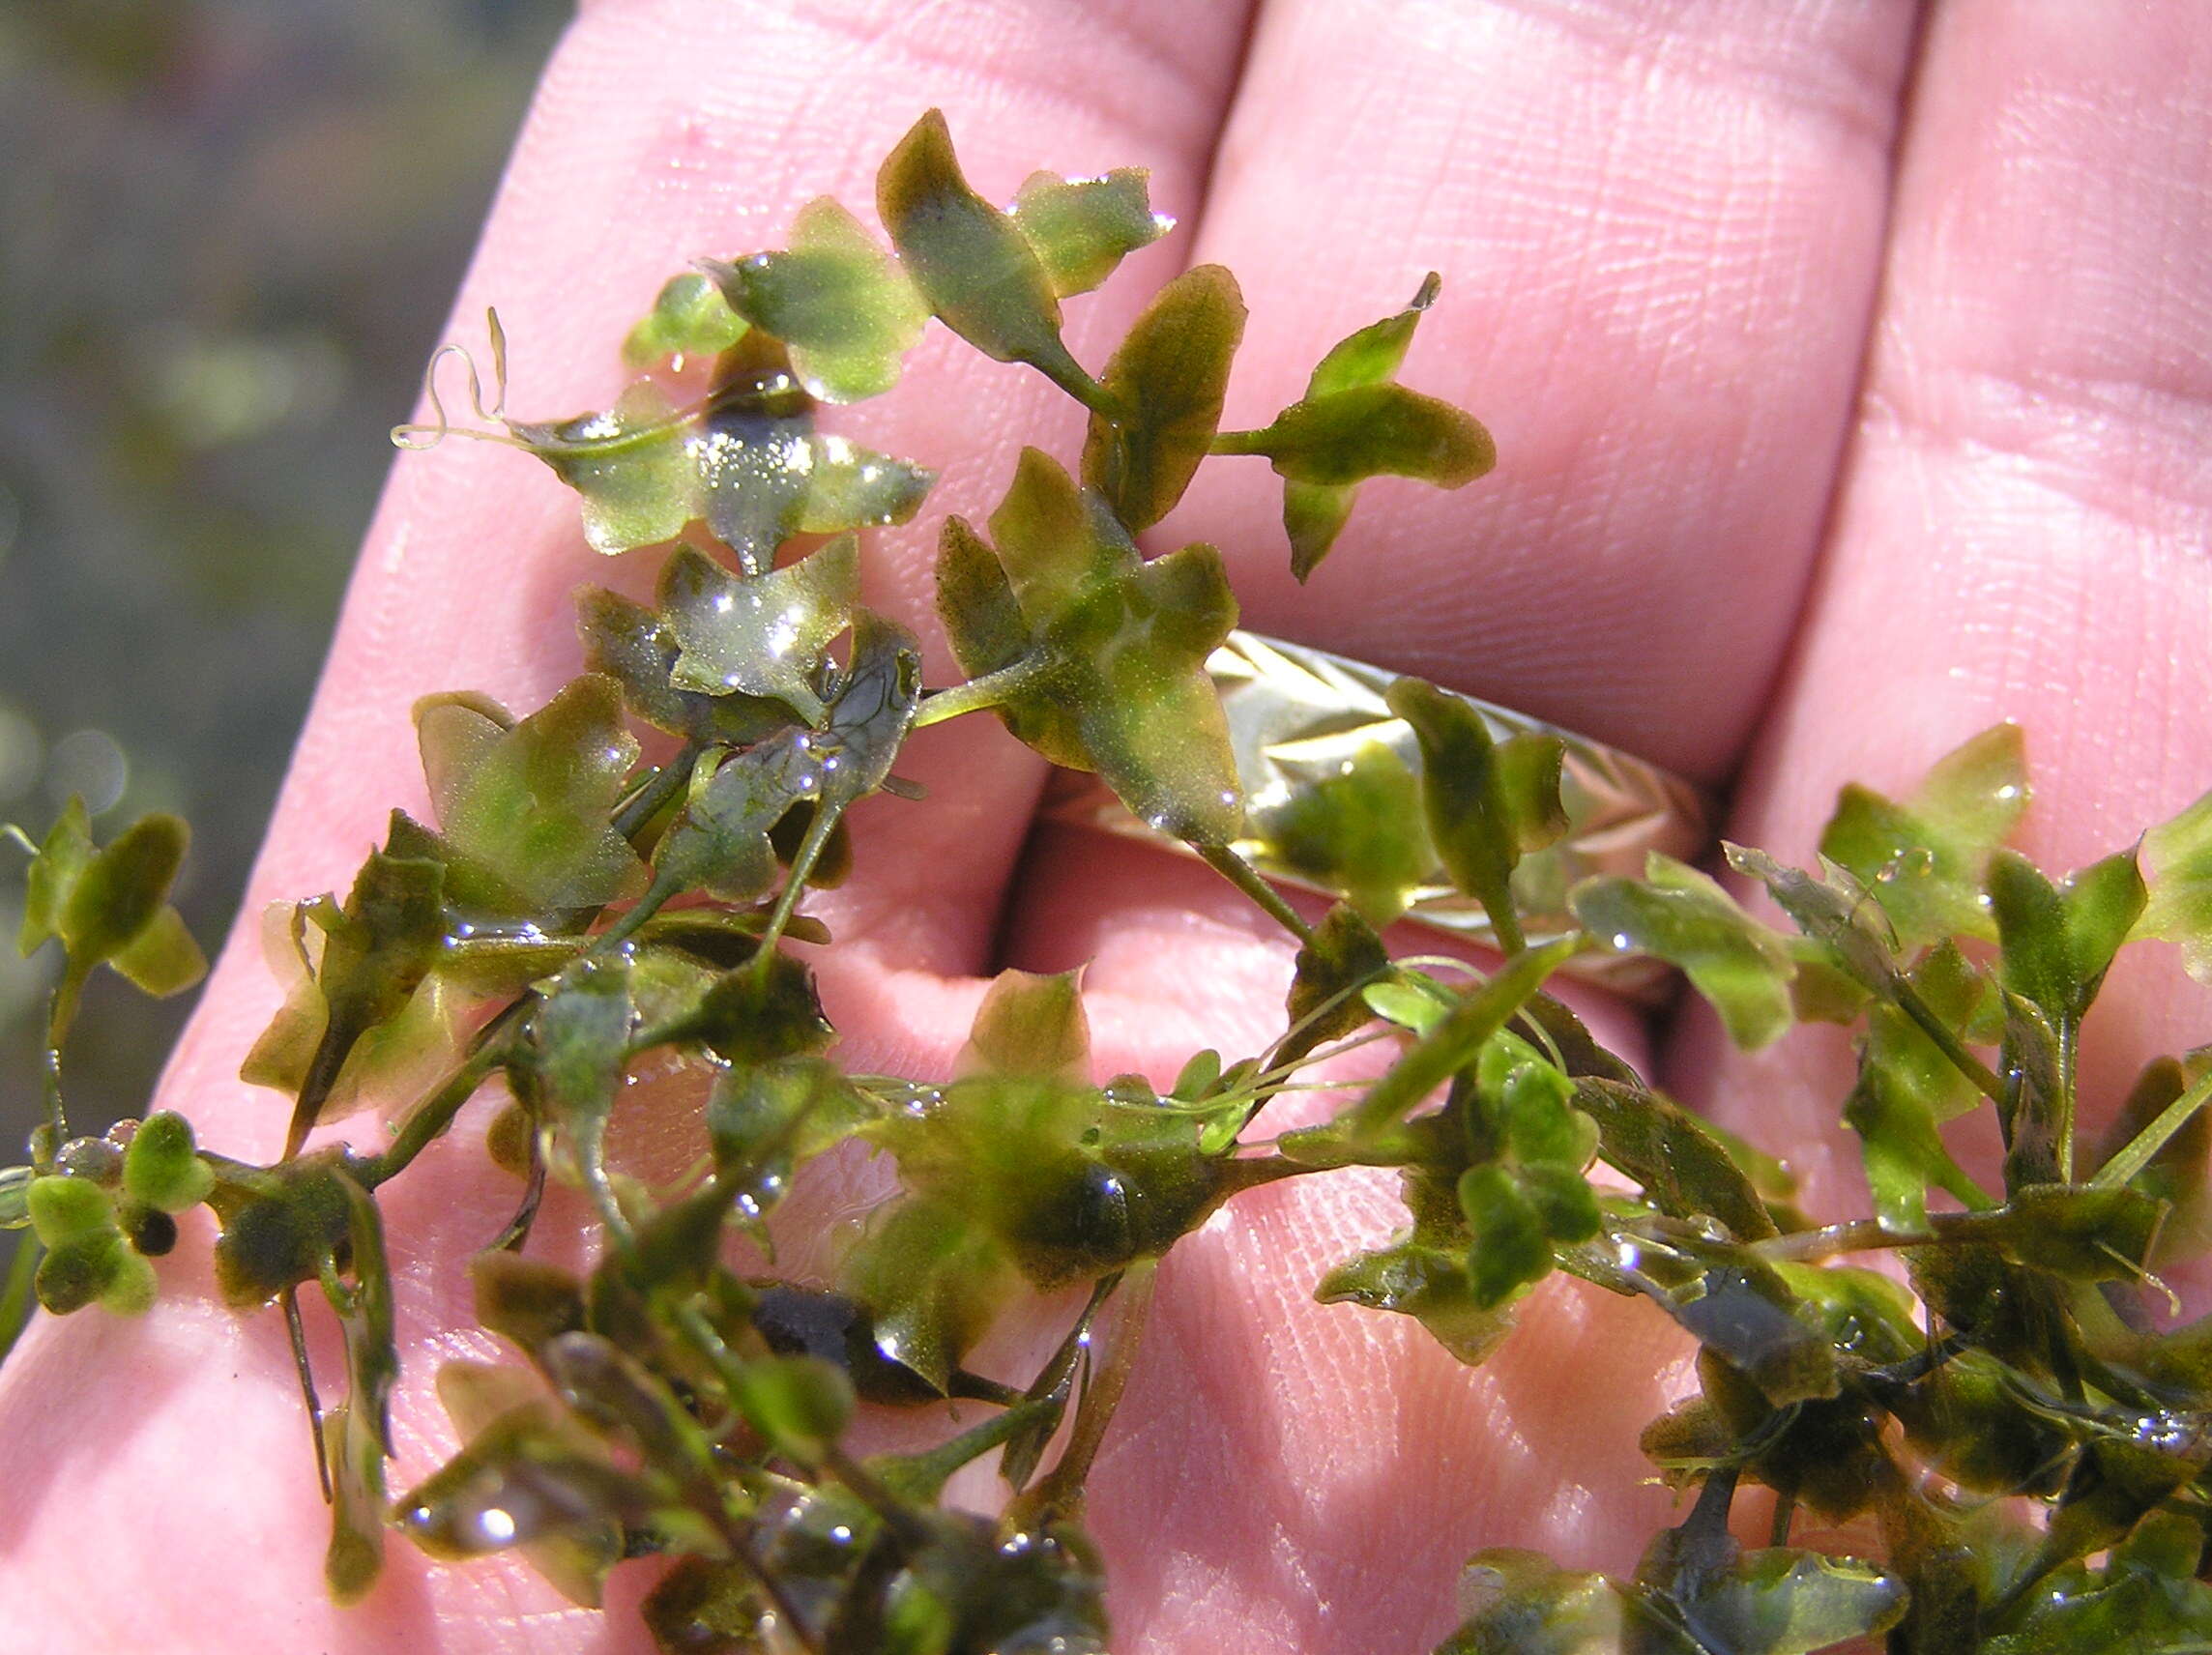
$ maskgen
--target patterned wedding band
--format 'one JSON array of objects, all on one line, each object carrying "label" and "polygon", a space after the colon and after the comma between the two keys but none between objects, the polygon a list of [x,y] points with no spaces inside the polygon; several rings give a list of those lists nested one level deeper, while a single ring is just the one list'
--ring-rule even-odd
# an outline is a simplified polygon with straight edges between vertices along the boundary
[{"label": "patterned wedding band", "polygon": [[[1247,807],[1245,832],[1235,847],[1266,876],[1283,884],[1357,900],[1343,872],[1348,862],[1372,868],[1410,917],[1479,943],[1496,944],[1481,904],[1453,888],[1427,836],[1415,785],[1422,759],[1412,728],[1389,710],[1383,695],[1400,675],[1312,648],[1237,630],[1206,663],[1222,698]],[[1711,846],[1716,802],[1703,789],[1654,765],[1512,710],[1462,695],[1484,719],[1495,741],[1526,733],[1555,735],[1562,740],[1561,799],[1569,826],[1552,845],[1523,857],[1512,878],[1527,939],[1536,944],[1572,928],[1565,895],[1582,879],[1600,874],[1642,875],[1650,851],[1693,860]],[[1182,848],[1133,816],[1093,777],[1062,773],[1046,807],[1051,818]],[[1595,952],[1579,956],[1567,970],[1641,1000],[1665,993],[1673,973],[1648,958]]]}]

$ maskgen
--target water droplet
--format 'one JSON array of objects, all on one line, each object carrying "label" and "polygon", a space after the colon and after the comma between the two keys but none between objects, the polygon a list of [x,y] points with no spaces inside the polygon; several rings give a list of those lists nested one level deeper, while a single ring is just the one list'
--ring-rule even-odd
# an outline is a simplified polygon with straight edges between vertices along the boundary
[{"label": "water droplet", "polygon": [[483,1511],[478,1521],[478,1527],[487,1543],[494,1546],[505,1546],[513,1540],[517,1531],[515,1520],[509,1513],[500,1507],[490,1507]]},{"label": "water droplet", "polygon": [[104,731],[90,728],[67,735],[54,744],[46,766],[46,790],[59,801],[73,794],[81,796],[89,812],[97,815],[113,807],[123,795],[129,779],[129,762],[120,745]]}]

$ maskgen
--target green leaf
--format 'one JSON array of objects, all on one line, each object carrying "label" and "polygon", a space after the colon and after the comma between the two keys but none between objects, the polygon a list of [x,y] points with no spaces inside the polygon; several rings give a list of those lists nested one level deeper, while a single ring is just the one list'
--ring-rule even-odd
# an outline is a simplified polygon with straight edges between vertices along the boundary
[{"label": "green leaf", "polygon": [[18,952],[26,958],[46,941],[62,936],[62,916],[73,891],[95,855],[88,811],[81,797],[73,794],[27,868],[24,915],[18,937]]},{"label": "green leaf", "polygon": [[147,1118],[135,1130],[125,1151],[123,1166],[123,1191],[130,1200],[170,1214],[182,1213],[205,1201],[214,1187],[214,1174],[197,1154],[189,1122],[174,1112],[160,1111]]},{"label": "green leaf", "polygon": [[1897,957],[1897,941],[1880,907],[1872,901],[1854,876],[1834,862],[1823,863],[1824,879],[1817,880],[1802,870],[1785,866],[1761,851],[1726,843],[1723,850],[1733,871],[1761,882],[1804,936],[1828,952],[1838,969],[1870,993],[1886,1001],[1897,1002],[1904,979]]},{"label": "green leaf", "polygon": [[1325,1272],[1314,1292],[1321,1303],[1348,1303],[1412,1316],[1457,1359],[1470,1366],[1481,1364],[1502,1342],[1513,1326],[1510,1309],[1482,1302],[1469,1277],[1466,1254],[1406,1238],[1383,1248],[1364,1252]]},{"label": "green leaf", "polygon": [[1730,1150],[1705,1123],[1658,1092],[1615,1080],[1586,1076],[1576,1084],[1575,1104],[1598,1124],[1602,1159],[1640,1184],[1647,1200],[1669,1216],[1685,1219],[1705,1216],[1718,1219],[1738,1241],[1759,1241],[1778,1232],[1756,1187]]},{"label": "green leaf", "polygon": [[1486,1043],[1540,987],[1549,974],[1578,950],[1576,939],[1566,939],[1515,955],[1490,979],[1471,991],[1427,1034],[1423,1036],[1374,1085],[1350,1115],[1349,1124],[1354,1137],[1372,1139],[1409,1114],[1420,1101],[1476,1058]]},{"label": "green leaf", "polygon": [[767,574],[784,541],[800,533],[828,533],[905,521],[917,508],[932,480],[931,473],[836,438],[814,434],[812,398],[798,385],[782,344],[758,332],[746,334],[721,360],[710,397],[701,407],[681,411],[650,381],[631,386],[609,411],[553,423],[508,422],[509,433],[584,497],[585,536],[594,548],[608,555],[671,539],[692,521],[703,520],[748,575]]},{"label": "green leaf", "polygon": [[333,1530],[325,1560],[326,1582],[339,1604],[358,1603],[381,1573],[386,1497],[384,1463],[391,1455],[390,1398],[398,1377],[390,1279],[380,1216],[372,1197],[353,1178],[340,1176],[349,1205],[348,1247],[350,1285],[327,1269],[324,1284],[345,1339],[348,1393],[321,1421],[332,1482]]},{"label": "green leaf", "polygon": [[696,692],[679,687],[673,680],[680,646],[665,615],[603,589],[588,587],[577,594],[578,630],[584,644],[586,670],[611,677],[621,684],[624,702],[633,715],[655,727],[705,745],[746,746],[779,731],[792,721],[792,710],[781,702],[734,692]]},{"label": "green leaf", "polygon": [[602,959],[584,958],[562,973],[530,1016],[509,1071],[519,1094],[551,1143],[566,1152],[574,1175],[609,1207],[614,1204],[604,1162],[605,1131],[626,1071],[636,1016],[630,991],[630,960],[618,954]]},{"label": "green leaf", "polygon": [[1385,925],[1400,915],[1433,877],[1439,859],[1421,810],[1421,784],[1410,766],[1385,742],[1370,740],[1345,757],[1336,743],[1309,758],[1286,742],[1269,755],[1289,786],[1268,790],[1248,805],[1246,834],[1265,842],[1270,857],[1326,888],[1341,891],[1354,910],[1372,925]]},{"label": "green leaf", "polygon": [[2139,1280],[2164,1217],[2164,1205],[2132,1188],[2050,1184],[2017,1188],[2003,1207],[1950,1220],[1959,1234],[1993,1243],[2008,1258],[2035,1269],[2082,1281]]},{"label": "green leaf", "polygon": [[1628,1284],[1647,1295],[1704,1346],[1756,1386],[1775,1408],[1838,1395],[1837,1353],[1785,1276],[1747,1246],[1670,1232],[1666,1237],[1644,1236],[1619,1244],[1619,1262]]},{"label": "green leaf", "polygon": [[1418,679],[1401,677],[1386,691],[1386,704],[1412,728],[1422,754],[1422,795],[1429,832],[1456,887],[1481,902],[1503,947],[1517,952],[1523,942],[1509,881],[1522,856],[1558,840],[1568,824],[1559,794],[1563,742],[1556,736],[1526,734],[1496,743],[1482,715],[1471,705]]},{"label": "green leaf", "polygon": [[1018,1283],[1002,1246],[979,1225],[941,1202],[908,1199],[878,1210],[869,1220],[861,1240],[839,1269],[839,1287],[867,1311],[876,1350],[884,1360],[914,1375],[932,1394],[947,1396],[958,1365]]},{"label": "green leaf", "polygon": [[1242,335],[1247,313],[1235,277],[1221,265],[1200,265],[1187,271],[1160,290],[1131,328],[1102,376],[1103,398],[1091,417],[1082,460],[1082,479],[1103,497],[1126,528],[1137,532],[1157,523],[1180,499],[1218,428],[1232,363]]},{"label": "green leaf", "polygon": [[583,497],[583,528],[594,550],[609,555],[672,539],[697,514],[699,484],[684,420],[656,385],[641,380],[625,391],[611,409],[548,423],[508,422],[509,433]]},{"label": "green leaf", "polygon": [[1981,886],[1990,856],[2014,829],[2029,798],[2021,728],[2008,722],[1985,731],[1937,762],[1911,798],[1901,805],[1858,785],[1845,787],[1820,840],[1819,855],[1849,870],[1881,905],[1905,948],[1914,948],[1956,936],[1995,937],[1994,924]]},{"label": "green leaf", "polygon": [[[553,1338],[584,1327],[586,1311],[582,1287],[571,1272],[560,1266],[503,1249],[477,1253],[469,1262],[475,1311],[480,1325],[506,1338],[534,1358]],[[450,1399],[447,1406],[465,1435],[489,1422],[490,1414],[473,1422],[462,1419]],[[440,1374],[440,1391],[446,1390],[446,1377]]]},{"label": "green leaf", "polygon": [[1285,1010],[1295,1031],[1285,1039],[1274,1058],[1275,1066],[1286,1066],[1326,1042],[1352,1034],[1369,1020],[1370,1011],[1364,989],[1384,986],[1377,980],[1389,970],[1389,955],[1372,926],[1352,907],[1342,904],[1333,906],[1295,957],[1294,976]]},{"label": "green leaf", "polygon": [[1167,1249],[1228,1194],[1220,1158],[1201,1152],[1199,1118],[1148,1103],[1122,1103],[1098,1089],[1043,1076],[980,1072],[940,1088],[917,1109],[891,1112],[865,1131],[868,1139],[894,1154],[907,1189],[976,1225],[1041,1290],[1097,1278]]},{"label": "green leaf", "polygon": [[717,1078],[707,1106],[706,1123],[719,1184],[731,1190],[738,1211],[754,1230],[781,1199],[800,1166],[846,1140],[876,1118],[876,1110],[834,1065],[810,1057],[794,1057],[769,1063],[733,1068]]},{"label": "green leaf", "polygon": [[876,246],[851,213],[827,196],[801,207],[793,224],[790,250],[758,254],[736,263],[707,265],[735,314],[789,345],[794,367],[810,395],[836,404],[885,393],[897,383],[904,355],[918,339],[930,312],[903,270]]},{"label": "green leaf", "polygon": [[1682,969],[1693,986],[1715,1007],[1735,1045],[1750,1051],[1770,1043],[1790,1028],[1793,1015],[1789,987],[1796,969],[1783,939],[1746,914],[1714,880],[1656,851],[1649,856],[1644,882],[1602,877],[1585,881],[1570,893],[1569,903],[1579,922],[1616,950],[1644,952]]},{"label": "green leaf", "polygon": [[685,546],[672,554],[660,577],[659,607],[680,650],[670,680],[675,690],[717,696],[733,692],[780,700],[808,724],[820,724],[827,711],[814,688],[826,645],[848,625],[859,576],[858,539],[846,533],[788,566],[751,577],[731,576],[703,554]]},{"label": "green leaf", "polygon": [[766,1063],[820,1052],[830,1045],[835,1033],[823,1014],[812,973],[793,956],[775,949],[765,968],[749,964],[719,975],[688,1013],[654,1028],[645,1037],[655,1044],[701,1044],[731,1063]]},{"label": "green leaf", "polygon": [[1068,354],[1060,334],[1061,316],[1051,277],[1036,251],[1013,219],[979,197],[962,177],[943,113],[933,108],[921,117],[882,164],[877,183],[878,213],[910,276],[934,314],[975,348],[997,361],[1029,363],[1076,395],[1089,389],[1089,377]]},{"label": "green leaf", "polygon": [[1461,1600],[1469,1618],[1435,1655],[1609,1655],[1633,1649],[1640,1655],[1691,1655],[1694,1646],[1671,1628],[1650,1622],[1652,1618],[1601,1574],[1565,1570],[1538,1552],[1494,1547],[1475,1553],[1462,1574]]},{"label": "green leaf", "polygon": [[622,351],[626,364],[641,371],[666,363],[676,371],[682,372],[691,358],[711,358],[733,346],[745,333],[746,322],[730,307],[715,280],[695,270],[670,278],[658,292],[654,306],[628,333]]},{"label": "green leaf", "polygon": [[2207,793],[2172,819],[2149,830],[2142,841],[2141,856],[2147,869],[2146,904],[2132,935],[2179,944],[2187,970],[2199,982],[2212,982],[2212,793]]},{"label": "green leaf", "polygon": [[[192,985],[205,973],[206,961],[166,900],[189,841],[188,825],[173,815],[155,813],[139,819],[108,844],[78,862],[73,829],[58,824],[50,839],[60,836],[59,859],[49,865],[49,879],[39,882],[60,899],[52,923],[67,951],[69,966],[49,1028],[49,1045],[58,1047],[74,1012],[74,989],[97,965],[110,964],[135,982],[143,975],[150,992],[165,993]],[[25,937],[40,902],[26,907]],[[72,874],[65,893],[58,888],[63,874]],[[43,850],[35,870],[48,859]]]},{"label": "green leaf", "polygon": [[781,1454],[803,1465],[818,1464],[827,1448],[833,1446],[850,1422],[855,1400],[853,1387],[842,1369],[828,1361],[805,1355],[770,1356],[742,1364],[731,1376],[731,1399],[748,1422]]},{"label": "green leaf", "polygon": [[[1970,1081],[1911,1018],[1892,1004],[1877,1002],[1867,1007],[1858,1079],[1844,1107],[1844,1118],[1861,1138],[1863,1158],[1877,1216],[1884,1227],[1902,1234],[1919,1231],[1926,1223],[1926,1192],[1931,1186],[1943,1189],[1970,1208],[1994,1205],[1951,1156],[1936,1128],[1981,1101]],[[1946,942],[1926,956],[1909,977],[1922,1004],[1963,1040],[1986,997],[1987,983],[1952,943]]]},{"label": "green leaf", "polygon": [[1487,473],[1495,465],[1496,451],[1488,434],[1472,417],[1447,403],[1390,382],[1346,390],[1294,403],[1247,440],[1249,450],[1266,456],[1278,474],[1295,482],[1338,488],[1381,475],[1408,477],[1445,488],[1457,488]]},{"label": "green leaf", "polygon": [[[1332,347],[1311,374],[1304,398],[1306,402],[1393,380],[1421,315],[1434,301],[1441,287],[1439,276],[1431,272],[1406,309],[1359,330]],[[1293,549],[1293,573],[1302,584],[1324,558],[1349,516],[1356,492],[1355,482],[1328,483],[1285,479],[1284,523]]]},{"label": "green leaf", "polygon": [[1993,855],[1989,869],[1989,894],[2003,950],[1999,973],[2006,987],[2033,1002],[2058,1026],[2077,1022],[2094,998],[2111,959],[2146,907],[2146,891],[2132,851],[2117,853],[2071,875],[2060,886],[2051,886],[2026,858],[2007,850]]},{"label": "green leaf", "polygon": [[1724,1568],[1688,1573],[1669,1593],[1700,1648],[1733,1655],[1808,1655],[1850,1640],[1875,1638],[1903,1618],[1909,1599],[1904,1582],[1882,1569],[1854,1560],[1797,1549],[1773,1548],[1742,1552]]},{"label": "green leaf", "polygon": [[997,710],[1012,733],[1059,765],[1097,771],[1140,819],[1197,845],[1226,845],[1241,826],[1242,810],[1227,723],[1204,662],[1234,626],[1237,613],[1218,552],[1206,544],[1191,544],[1148,564],[1101,499],[1078,488],[1060,467],[1036,450],[1025,450],[1006,499],[990,519],[996,553],[956,516],[946,525],[939,561],[940,606],[959,664],[974,678],[1008,668]]},{"label": "green leaf", "polygon": [[953,1064],[955,1074],[986,1073],[1041,1078],[1083,1085],[1090,1075],[1090,1032],[1079,990],[1079,971],[1046,975],[1007,969],[995,975],[975,1015],[969,1038]]},{"label": "green leaf", "polygon": [[1046,172],[1034,173],[1020,187],[1010,216],[1041,265],[1054,294],[1063,299],[1099,287],[1126,254],[1152,243],[1173,227],[1173,220],[1150,210],[1148,171],[1141,168],[1120,168],[1098,178],[1067,179]]},{"label": "green leaf", "polygon": [[319,1277],[324,1264],[348,1243],[353,1216],[341,1150],[334,1147],[264,1168],[229,1168],[220,1173],[209,1199],[223,1226],[214,1249],[215,1274],[224,1301],[235,1310],[265,1307],[283,1290]]},{"label": "green leaf", "polygon": [[1542,1217],[1524,1193],[1519,1180],[1504,1167],[1491,1163],[1470,1168],[1458,1180],[1458,1200],[1472,1232],[1473,1243],[1469,1253],[1468,1283],[1474,1301],[1480,1308],[1493,1309],[1506,1301],[1520,1289],[1550,1274],[1553,1263],[1549,1234]]},{"label": "green leaf", "polygon": [[[297,1102],[287,1147],[294,1153],[317,1121],[341,1117],[369,1097],[379,1083],[401,1078],[420,1056],[440,1056],[446,1032],[435,990],[422,992],[447,944],[445,865],[429,857],[398,855],[421,830],[395,811],[386,845],[365,859],[342,907],[328,896],[292,908],[294,948],[311,967],[278,1016],[250,1050],[239,1072],[248,1084],[273,1086],[293,1094]],[[469,736],[482,731],[471,711],[466,717]],[[321,950],[311,951],[309,925]]]},{"label": "green leaf", "polygon": [[635,853],[608,820],[638,754],[637,742],[621,725],[621,691],[613,680],[595,674],[575,679],[540,710],[515,724],[478,697],[433,696],[416,704],[416,723],[441,831],[446,901],[467,913],[540,921],[551,912],[596,907],[639,891],[644,874]]}]

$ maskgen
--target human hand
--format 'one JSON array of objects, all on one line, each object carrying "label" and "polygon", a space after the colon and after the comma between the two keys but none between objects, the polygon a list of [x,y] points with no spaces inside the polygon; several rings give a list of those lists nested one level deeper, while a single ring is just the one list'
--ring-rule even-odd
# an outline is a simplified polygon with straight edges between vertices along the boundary
[{"label": "human hand", "polygon": [[[1963,737],[2003,715],[2024,723],[2047,798],[2033,848],[2060,867],[2108,851],[2212,780],[2206,665],[2204,393],[2212,333],[2198,263],[2212,46],[2179,3],[2113,31],[2086,14],[1971,4],[1837,8],[1372,6],[1033,8],[830,17],[668,0],[592,10],[552,70],[456,314],[501,306],[529,412],[603,405],[618,385],[610,342],[684,259],[774,244],[800,200],[823,189],[864,202],[868,171],[923,105],[946,106],[973,179],[1003,199],[1033,164],[1077,172],[1140,160],[1185,229],[1073,316],[1076,354],[1094,363],[1179,261],[1229,263],[1255,305],[1230,422],[1288,401],[1317,351],[1441,269],[1447,289],[1417,340],[1408,378],[1475,409],[1499,436],[1499,474],[1461,495],[1375,486],[1306,594],[1287,580],[1267,478],[1224,464],[1153,538],[1222,545],[1251,626],[1409,670],[1539,714],[1704,779],[1739,776],[1732,835],[1802,855],[1843,778],[1897,789]],[[1167,1265],[1141,1372],[1091,1488],[1124,1650],[1423,1648],[1449,1628],[1451,1579],[1477,1545],[1518,1543],[1617,1570],[1667,1517],[1634,1446],[1687,1353],[1668,1328],[1556,1283],[1485,1369],[1462,1371],[1410,1325],[1308,1302],[1314,1278],[1390,1217],[1324,1184],[1255,1191]],[[206,1303],[189,1232],[151,1321],[45,1323],[0,1378],[0,1592],[23,1648],[619,1650],[641,1582],[620,1575],[605,1627],[501,1560],[443,1571],[395,1547],[389,1579],[355,1611],[319,1601],[323,1520],[280,1328]],[[942,1073],[992,968],[1084,961],[1101,1071],[1171,1068],[1192,1046],[1265,1036],[1289,973],[1286,945],[1205,873],[1141,846],[1047,829],[1022,854],[1041,765],[968,719],[909,749],[933,802],[877,807],[858,886],[818,899],[841,938],[824,988],[849,1063]],[[235,944],[163,1085],[216,1148],[263,1157],[281,1144],[282,1103],[232,1079],[276,997],[252,939],[260,904],[341,881],[393,801],[421,803],[407,704],[456,685],[534,706],[573,670],[569,589],[626,577],[583,549],[568,494],[512,453],[451,449],[399,462]],[[925,522],[995,501],[1021,441],[1070,450],[1070,412],[1032,376],[953,351],[938,336],[897,398],[854,410],[840,429],[945,471]],[[403,1487],[448,1441],[428,1379],[474,1320],[426,1269],[496,1233],[512,1194],[456,1142],[391,1190],[407,1377],[394,1411]],[[1737,1059],[1696,1018],[1651,1034],[1657,1074],[1803,1168],[1816,1205],[1850,1189],[1832,1139],[1833,1051]],[[917,525],[871,544],[869,597],[929,637],[931,534]],[[2151,1044],[2196,1039],[2175,985],[2144,974],[2096,1060],[2123,1075]]]}]

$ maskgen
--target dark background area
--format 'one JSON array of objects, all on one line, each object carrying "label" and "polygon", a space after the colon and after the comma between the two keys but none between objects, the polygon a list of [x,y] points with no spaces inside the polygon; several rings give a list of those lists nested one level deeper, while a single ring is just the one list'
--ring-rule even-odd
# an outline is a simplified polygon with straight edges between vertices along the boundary
[{"label": "dark background area", "polygon": [[[178,898],[191,930],[212,952],[229,923],[324,652],[350,564],[391,457],[387,429],[407,415],[538,72],[570,8],[557,0],[0,0],[0,817],[41,837],[72,792],[85,795],[102,842],[149,808],[182,812],[196,833]],[[100,972],[68,1052],[73,1126],[96,1131],[143,1104],[192,997],[155,1004]],[[38,1110],[39,1051],[54,949],[18,960],[23,856],[0,843],[0,1164],[15,1161]]]}]

